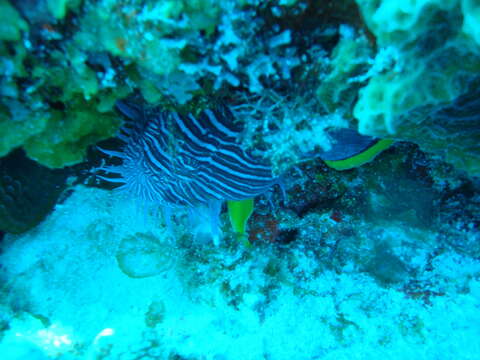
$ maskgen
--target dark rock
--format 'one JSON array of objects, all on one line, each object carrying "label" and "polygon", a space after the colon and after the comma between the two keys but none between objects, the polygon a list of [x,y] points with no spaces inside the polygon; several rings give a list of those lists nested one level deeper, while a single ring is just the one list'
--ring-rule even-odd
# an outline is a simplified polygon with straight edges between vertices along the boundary
[{"label": "dark rock", "polygon": [[22,233],[38,225],[51,211],[54,207],[58,199],[66,187],[66,179],[68,174],[68,170],[57,169],[53,170],[40,165],[34,161],[27,158],[22,150],[18,150],[11,153],[6,157],[0,159],[0,231],[17,234]]}]

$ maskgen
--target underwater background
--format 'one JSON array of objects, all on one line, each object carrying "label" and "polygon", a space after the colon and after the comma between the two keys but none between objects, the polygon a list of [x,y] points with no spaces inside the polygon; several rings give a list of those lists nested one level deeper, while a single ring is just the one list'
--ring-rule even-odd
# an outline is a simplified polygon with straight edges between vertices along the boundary
[{"label": "underwater background", "polygon": [[467,0],[0,0],[0,359],[156,359],[181,360],[480,359],[480,0]]}]

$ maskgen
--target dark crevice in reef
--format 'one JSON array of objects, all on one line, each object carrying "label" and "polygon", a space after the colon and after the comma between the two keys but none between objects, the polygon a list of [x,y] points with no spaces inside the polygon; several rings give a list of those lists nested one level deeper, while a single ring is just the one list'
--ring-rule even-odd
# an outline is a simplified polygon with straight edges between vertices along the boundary
[{"label": "dark crevice in reef", "polygon": [[121,164],[121,160],[107,156],[98,149],[101,148],[117,151],[121,151],[123,144],[118,138],[112,138],[99,142],[96,146],[92,146],[87,149],[86,161],[71,167],[71,172],[76,176],[73,185],[83,184],[89,187],[92,187],[111,190],[119,186],[118,184],[114,184],[96,177],[97,173],[95,169],[103,165],[113,166]]},{"label": "dark crevice in reef", "polygon": [[52,210],[66,187],[66,181],[69,169],[57,169],[53,170],[43,166],[34,161],[27,158],[23,150],[16,150],[0,160],[0,234],[0,240],[4,233],[11,233],[18,234],[26,231],[38,225]]}]

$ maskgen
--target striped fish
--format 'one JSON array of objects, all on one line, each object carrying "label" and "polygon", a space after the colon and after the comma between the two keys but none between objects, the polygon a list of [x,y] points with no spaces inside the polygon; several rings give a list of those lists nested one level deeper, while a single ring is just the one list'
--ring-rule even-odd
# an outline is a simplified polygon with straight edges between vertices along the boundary
[{"label": "striped fish", "polygon": [[119,188],[148,203],[157,203],[172,208],[180,206],[206,206],[220,211],[218,204],[225,200],[241,200],[255,197],[268,191],[274,184],[278,184],[278,179],[273,176],[270,167],[244,150],[237,141],[242,129],[234,122],[234,117],[227,107],[205,110],[196,117],[191,114],[183,116],[175,112],[153,110],[147,111],[134,104],[124,101],[119,101],[116,108],[127,118],[126,124],[121,130],[119,137],[125,144],[121,152],[101,149],[104,153],[122,159],[122,164],[118,166],[105,166],[99,169],[109,174],[117,174],[118,177],[100,176],[104,180],[121,184]]}]

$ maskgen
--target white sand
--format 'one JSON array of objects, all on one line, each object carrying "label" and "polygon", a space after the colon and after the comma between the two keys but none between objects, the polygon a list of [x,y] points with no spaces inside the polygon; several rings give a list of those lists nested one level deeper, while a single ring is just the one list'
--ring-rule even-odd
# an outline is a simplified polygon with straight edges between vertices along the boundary
[{"label": "white sand", "polygon": [[[383,287],[367,274],[356,271],[355,263],[347,265],[341,274],[322,269],[309,251],[293,246],[287,258],[279,258],[264,246],[243,257],[244,249],[230,250],[224,247],[199,246],[195,251],[176,247],[168,238],[164,229],[150,215],[147,220],[134,204],[117,198],[114,193],[80,186],[40,227],[20,236],[6,236],[0,257],[2,283],[1,317],[10,328],[3,331],[0,346],[1,359],[164,359],[254,360],[361,359],[480,359],[480,261],[451,252],[443,253],[432,262],[433,270],[422,275],[422,280],[435,295],[415,294],[406,294],[399,286]],[[123,272],[119,266],[119,253],[123,254]],[[125,272],[144,277],[139,278],[128,277]],[[268,272],[273,262],[277,271]],[[137,246],[132,236],[139,238]]]}]

